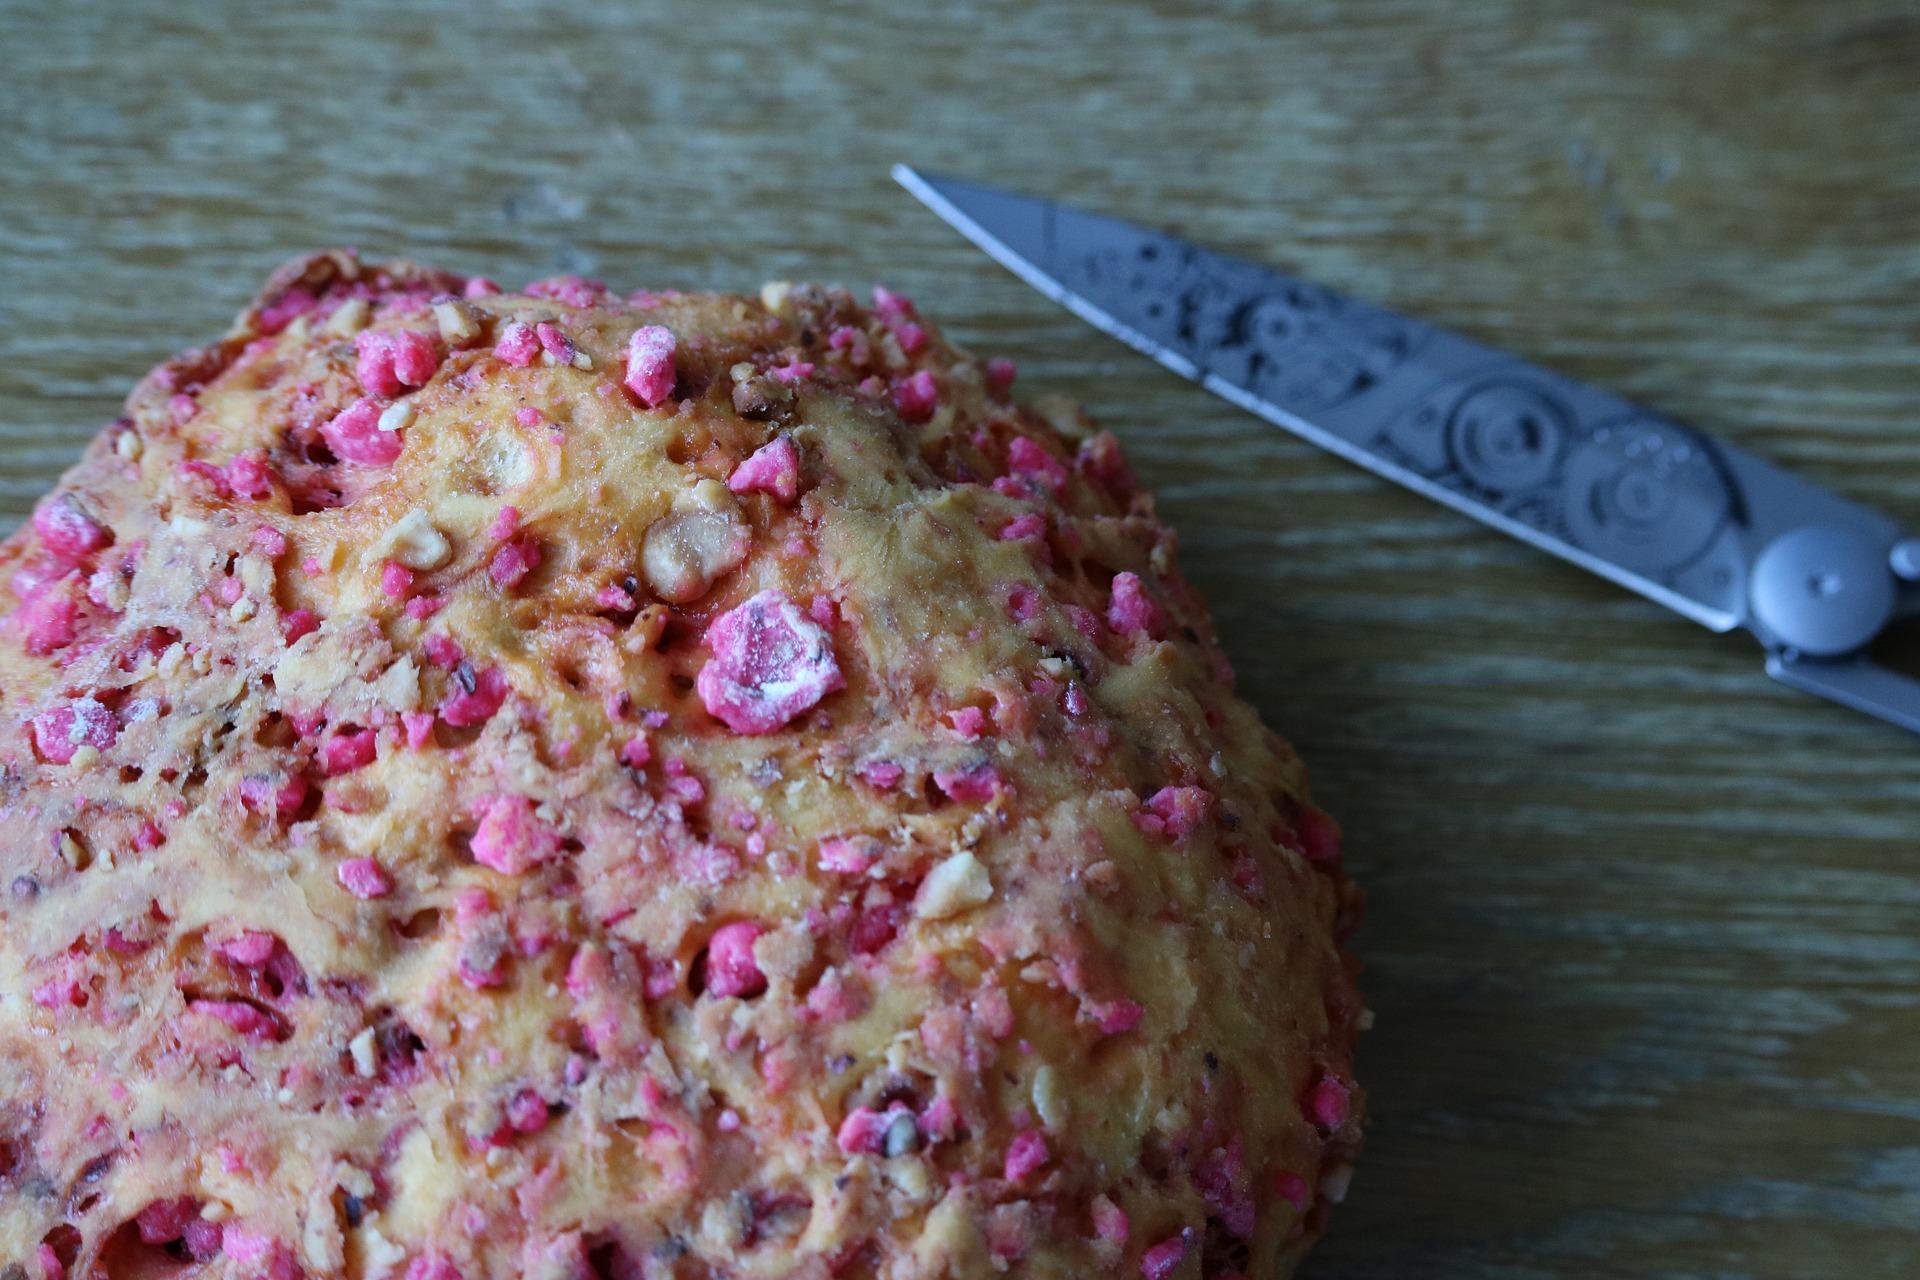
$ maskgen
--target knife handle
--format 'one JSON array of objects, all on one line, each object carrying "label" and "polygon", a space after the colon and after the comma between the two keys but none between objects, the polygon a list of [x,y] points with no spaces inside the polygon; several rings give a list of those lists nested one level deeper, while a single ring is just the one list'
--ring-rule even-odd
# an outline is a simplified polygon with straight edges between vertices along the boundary
[{"label": "knife handle", "polygon": [[1776,654],[1768,656],[1767,669],[1770,676],[1786,685],[1861,711],[1909,731],[1920,733],[1920,680],[1888,668],[1861,654],[1843,659],[1818,659]]}]

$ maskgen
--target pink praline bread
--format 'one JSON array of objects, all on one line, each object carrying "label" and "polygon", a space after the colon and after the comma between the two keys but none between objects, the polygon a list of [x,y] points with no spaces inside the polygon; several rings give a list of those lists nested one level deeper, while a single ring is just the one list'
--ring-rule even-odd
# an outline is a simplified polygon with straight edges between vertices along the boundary
[{"label": "pink praline bread", "polygon": [[1013,365],[956,349],[900,294],[772,284],[758,297],[610,291],[570,276],[503,293],[490,282],[333,251],[288,264],[220,341],[161,365],[0,554],[0,1270],[16,1277],[690,1278],[1283,1277],[1322,1231],[1358,1152],[1363,1097],[1350,1068],[1362,1010],[1344,944],[1360,915],[1333,821],[1309,800],[1299,759],[1237,696],[1210,622],[1115,442],[1070,405],[1015,402]]}]

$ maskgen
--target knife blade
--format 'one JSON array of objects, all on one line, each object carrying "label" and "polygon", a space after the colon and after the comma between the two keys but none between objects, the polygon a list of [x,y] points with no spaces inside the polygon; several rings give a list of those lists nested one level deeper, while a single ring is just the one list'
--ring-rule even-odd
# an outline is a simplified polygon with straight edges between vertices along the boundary
[{"label": "knife blade", "polygon": [[1746,629],[1766,648],[1768,674],[1783,682],[1920,733],[1920,682],[1875,662],[1867,650],[1894,619],[1920,613],[1920,543],[1899,522],[1732,445],[1604,391],[1429,324],[1350,298],[1265,266],[1204,249],[1174,236],[1051,201],[894,166],[893,178],[949,224],[1029,284],[1102,330],[1227,400],[1359,465],[1643,595],[1717,632]]}]

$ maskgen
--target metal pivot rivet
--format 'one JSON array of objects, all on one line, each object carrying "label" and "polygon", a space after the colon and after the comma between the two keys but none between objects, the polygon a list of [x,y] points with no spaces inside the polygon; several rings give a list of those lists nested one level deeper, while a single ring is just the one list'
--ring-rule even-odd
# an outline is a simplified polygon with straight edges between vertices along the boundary
[{"label": "metal pivot rivet", "polygon": [[1846,527],[1814,525],[1793,530],[1770,543],[1755,562],[1750,581],[1750,602],[1755,619],[1773,642],[1811,657],[1833,657],[1863,649],[1892,619],[1897,589],[1883,543]]},{"label": "metal pivot rivet", "polygon": [[1913,582],[1920,581],[1920,538],[1906,538],[1895,544],[1889,554],[1889,563],[1894,574],[1904,581]]}]

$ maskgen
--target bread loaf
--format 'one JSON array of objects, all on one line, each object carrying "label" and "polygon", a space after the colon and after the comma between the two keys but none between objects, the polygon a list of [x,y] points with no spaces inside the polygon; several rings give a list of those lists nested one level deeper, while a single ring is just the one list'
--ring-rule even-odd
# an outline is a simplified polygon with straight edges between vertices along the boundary
[{"label": "bread loaf", "polygon": [[1359,915],[1332,820],[1309,800],[1298,758],[1235,694],[1228,659],[1116,442],[1071,407],[1016,402],[1012,366],[952,347],[903,296],[773,284],[758,297],[634,292],[564,277],[506,294],[487,281],[333,251],[289,264],[219,342],[158,367],[0,555],[9,585],[0,642],[0,1273],[8,1277],[814,1277],[1283,1277],[1322,1229],[1360,1140],[1351,1046],[1362,1012],[1342,943]]}]

